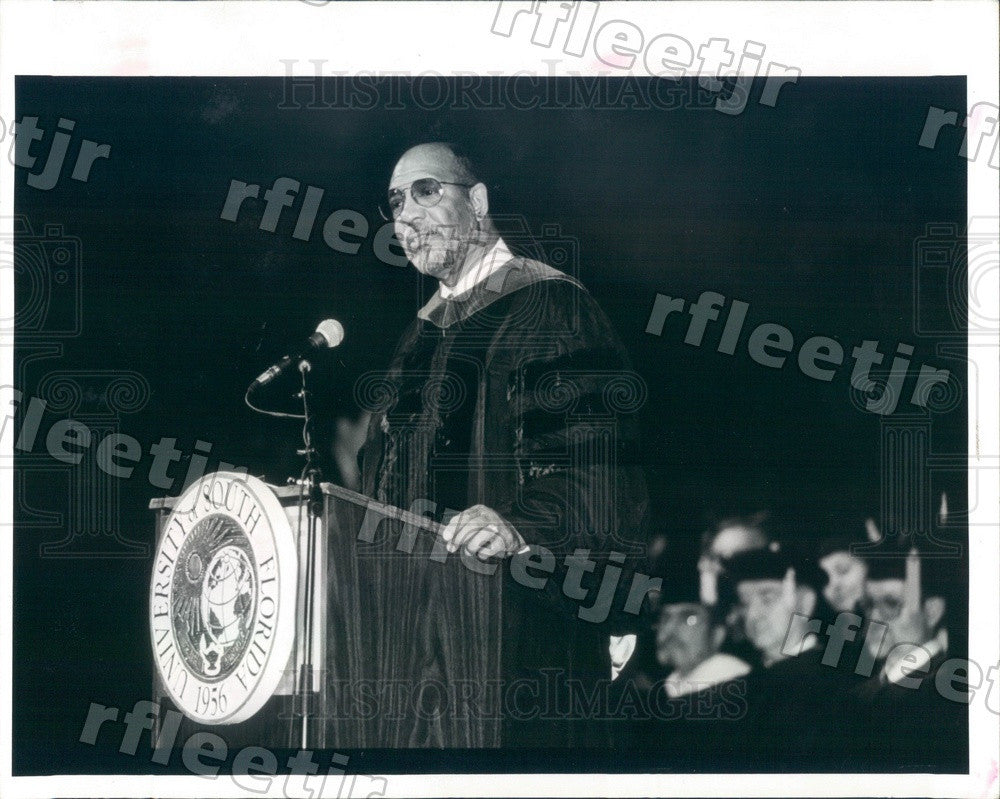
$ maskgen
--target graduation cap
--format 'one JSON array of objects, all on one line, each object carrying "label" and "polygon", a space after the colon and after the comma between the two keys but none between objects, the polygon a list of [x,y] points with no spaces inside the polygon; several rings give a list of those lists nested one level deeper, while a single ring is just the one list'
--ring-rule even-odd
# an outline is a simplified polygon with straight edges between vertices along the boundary
[{"label": "graduation cap", "polygon": [[689,568],[676,570],[672,573],[664,577],[658,600],[660,606],[674,604],[703,604],[700,596],[698,571],[693,564]]},{"label": "graduation cap", "polygon": [[876,542],[851,552],[866,564],[868,571],[867,580],[874,581],[895,579],[903,581],[916,597],[946,596],[950,582],[948,576],[953,559],[928,558],[921,555],[915,536],[886,535]]},{"label": "graduation cap", "polygon": [[855,550],[878,540],[881,536],[873,519],[853,508],[833,508],[819,514],[809,522],[816,534],[815,538],[818,542],[815,548],[815,557],[817,561],[833,553],[846,553],[855,556]]},{"label": "graduation cap", "polygon": [[796,556],[786,548],[777,543],[772,543],[769,547],[740,552],[724,562],[724,579],[734,591],[739,582],[751,580],[786,580],[790,568],[794,571],[795,584],[809,586],[819,592],[826,583],[826,575],[817,565],[814,560]]},{"label": "graduation cap", "polygon": [[870,542],[863,529],[859,529],[851,532],[829,535],[821,539],[816,550],[816,560],[818,561],[829,555],[836,553],[845,553],[857,557],[861,556],[855,551],[860,547]]},{"label": "graduation cap", "polygon": [[708,618],[712,624],[724,624],[724,608],[718,604],[704,601],[700,579],[702,575],[692,564],[691,568],[675,570],[671,575],[664,577],[662,587],[657,600],[656,609],[658,614],[665,606],[684,604],[699,605],[706,608],[709,614]]}]

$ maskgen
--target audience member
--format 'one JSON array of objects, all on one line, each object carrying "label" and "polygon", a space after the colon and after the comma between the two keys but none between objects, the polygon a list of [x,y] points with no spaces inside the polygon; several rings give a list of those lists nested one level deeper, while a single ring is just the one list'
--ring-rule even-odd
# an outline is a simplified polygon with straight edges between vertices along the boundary
[{"label": "audience member", "polygon": [[698,562],[698,569],[700,577],[700,599],[705,605],[712,606],[718,603],[718,583],[723,573],[725,561],[742,552],[766,547],[771,541],[766,525],[769,515],[765,510],[750,515],[725,517],[714,522],[702,537],[701,557]]},{"label": "audience member", "polygon": [[740,553],[726,563],[727,584],[744,614],[747,638],[759,652],[762,665],[747,676],[747,715],[743,728],[742,750],[748,756],[759,757],[763,768],[786,768],[791,771],[817,770],[817,766],[843,767],[843,756],[851,743],[847,738],[845,693],[858,679],[848,670],[822,665],[823,650],[811,624],[823,581],[818,567],[806,560],[793,558],[782,548],[774,544],[770,548]]},{"label": "audience member", "polygon": [[719,615],[717,608],[710,608],[702,603],[693,588],[685,591],[683,582],[678,581],[677,587],[667,587],[661,597],[661,608],[656,627],[656,656],[659,664],[670,671],[663,684],[667,694],[672,698],[693,693],[742,676],[750,671],[750,666],[738,657],[720,651],[726,635],[724,619]]},{"label": "audience member", "polygon": [[823,596],[834,612],[847,611],[858,611],[865,592],[865,582],[868,564],[862,554],[865,548],[871,544],[871,530],[876,530],[874,520],[868,519],[863,522],[860,516],[849,516],[841,513],[828,526],[827,534],[821,538],[817,551],[817,560],[827,577],[827,583],[823,590]]},{"label": "audience member", "polygon": [[968,767],[966,740],[968,696],[965,690],[967,671],[964,661],[948,659],[948,633],[946,621],[946,588],[942,573],[951,561],[922,559],[916,549],[905,549],[906,541],[899,535],[894,542],[886,539],[867,557],[866,604],[868,623],[864,641],[872,676],[851,691],[858,730],[859,755],[870,768],[889,763],[895,768],[915,768],[947,759],[958,771]]}]

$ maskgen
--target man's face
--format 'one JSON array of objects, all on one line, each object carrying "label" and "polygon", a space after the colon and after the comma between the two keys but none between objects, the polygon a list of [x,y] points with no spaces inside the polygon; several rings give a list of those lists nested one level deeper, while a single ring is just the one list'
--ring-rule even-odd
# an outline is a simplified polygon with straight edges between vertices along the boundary
[{"label": "man's face", "polygon": [[870,654],[876,659],[883,659],[899,644],[923,644],[930,636],[926,617],[922,608],[908,609],[904,604],[904,581],[900,579],[867,580],[866,591],[870,619],[885,625],[887,629],[884,638],[879,641],[879,636],[869,635],[865,637],[865,643]]},{"label": "man's face", "polygon": [[656,644],[656,653],[659,663],[664,666],[671,666],[683,673],[687,673],[714,653],[711,622],[706,608],[697,603],[679,603],[665,605],[662,609],[657,625]]},{"label": "man's face", "polygon": [[819,560],[819,564],[827,575],[828,582],[823,591],[824,596],[833,608],[838,611],[852,611],[864,597],[867,566],[861,559],[854,557],[847,552],[840,551],[828,554]]},{"label": "man's face", "polygon": [[792,615],[795,611],[794,597],[787,597],[782,580],[774,579],[741,581],[737,586],[737,593],[744,616],[746,634],[755,647],[765,653],[775,653],[780,652],[790,625]]},{"label": "man's face", "polygon": [[[460,276],[470,244],[479,228],[467,187],[450,184],[465,183],[453,165],[453,157],[447,149],[433,145],[421,145],[405,153],[396,165],[390,180],[389,190],[398,189],[404,193],[404,204],[401,212],[394,222],[395,232],[408,258],[418,271],[453,286]],[[430,207],[421,206],[412,196],[412,183],[424,178],[433,178],[441,182],[441,196],[437,204]]]}]

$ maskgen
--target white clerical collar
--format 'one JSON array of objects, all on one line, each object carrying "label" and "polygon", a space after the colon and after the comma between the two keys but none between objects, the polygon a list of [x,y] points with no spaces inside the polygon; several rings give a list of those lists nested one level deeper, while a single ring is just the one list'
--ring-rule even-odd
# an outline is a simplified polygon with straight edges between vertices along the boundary
[{"label": "white clerical collar", "polygon": [[486,279],[514,257],[507,247],[502,238],[498,238],[493,247],[478,261],[470,266],[454,287],[449,288],[440,282],[438,289],[440,296],[445,299],[464,294]]},{"label": "white clerical collar", "polygon": [[927,669],[931,660],[939,654],[947,650],[948,644],[947,629],[941,628],[935,637],[921,645],[917,646],[906,656],[894,662],[891,667],[883,667],[883,680],[900,685],[904,679],[912,675],[919,679],[927,675],[918,673]]},{"label": "white clerical collar", "polygon": [[745,675],[750,672],[750,666],[740,659],[726,653],[716,653],[686,674],[673,671],[666,680],[664,686],[668,696],[674,698],[694,693]]}]

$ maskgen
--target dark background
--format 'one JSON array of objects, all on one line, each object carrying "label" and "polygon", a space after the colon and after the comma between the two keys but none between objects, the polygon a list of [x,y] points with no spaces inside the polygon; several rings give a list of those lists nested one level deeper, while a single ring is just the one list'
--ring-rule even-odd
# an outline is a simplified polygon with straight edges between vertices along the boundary
[{"label": "dark background", "polygon": [[[912,361],[950,369],[959,385],[966,382],[963,360],[934,353],[938,343],[964,340],[964,334],[922,336],[915,323],[914,244],[932,222],[965,228],[967,162],[956,155],[963,130],[945,129],[934,151],[917,146],[928,107],[965,108],[964,78],[803,78],[782,90],[776,108],[759,105],[760,81],[742,115],[728,116],[712,109],[714,97],[683,81],[681,109],[418,110],[403,97],[404,110],[288,109],[282,79],[20,77],[17,82],[17,117],[37,116],[46,136],[31,148],[41,171],[59,117],[76,121],[63,178],[50,192],[31,188],[18,168],[14,203],[39,238],[50,223],[80,241],[80,335],[67,336],[21,326],[17,341],[17,386],[29,397],[46,375],[59,370],[128,370],[143,374],[152,391],[142,410],[120,416],[120,429],[141,441],[145,455],[129,480],[119,480],[116,528],[84,531],[116,550],[113,533],[151,547],[145,557],[40,557],[40,546],[65,537],[71,465],[40,473],[45,427],[67,414],[48,413],[31,459],[19,458],[24,488],[15,528],[14,773],[19,774],[149,770],[139,759],[116,756],[120,731],[93,747],[78,742],[90,702],[127,709],[151,694],[147,615],[153,522],[149,498],[180,492],[187,461],[171,466],[177,487],[167,493],[149,484],[149,446],[167,435],[188,455],[198,439],[212,444],[208,469],[225,460],[278,483],[297,470],[298,424],[255,415],[242,404],[246,384],[327,316],[342,320],[347,335],[341,348],[315,361],[314,382],[322,437],[333,415],[349,409],[353,381],[361,372],[384,367],[399,335],[433,288],[413,270],[382,264],[371,247],[391,166],[405,147],[428,138],[465,140],[479,157],[495,214],[522,215],[532,237],[512,239],[513,248],[534,253],[578,252],[576,273],[611,317],[648,386],[644,442],[654,530],[668,536],[668,555],[691,565],[706,513],[770,507],[801,542],[827,533],[834,518],[880,516],[880,416],[859,410],[849,395],[850,348],[876,338],[888,360],[899,341],[916,346]],[[644,332],[656,292],[692,301],[707,289],[751,304],[740,347],[732,357],[715,351],[723,324],[710,325],[701,348],[683,344],[688,317],[672,316],[659,338]],[[762,321],[782,323],[800,343],[813,334],[836,338],[849,356],[829,384],[802,376],[792,354],[780,371],[763,367],[746,355],[746,335]],[[232,178],[266,188],[283,175],[302,182],[295,205],[283,211],[276,233],[259,230],[263,199],[246,201],[236,223],[219,218]],[[362,211],[372,224],[357,256],[334,252],[320,234],[327,215],[342,207]],[[965,399],[932,416],[931,450],[965,459]],[[291,237],[307,184],[326,190],[309,243]],[[111,145],[110,159],[96,161],[87,183],[68,179],[82,138]],[[934,492],[947,489],[953,515],[964,511],[964,474],[956,471],[932,478]],[[582,761],[569,755],[545,762],[547,769],[630,768],[628,759]],[[961,654],[965,561],[956,570],[955,654]],[[402,761],[368,757],[356,766],[385,773]],[[938,317],[948,298],[923,289]],[[286,407],[290,386],[278,386],[270,400]],[[912,413],[908,383],[896,414]],[[52,342],[62,350],[28,360]],[[37,511],[65,514],[45,524]]]}]

